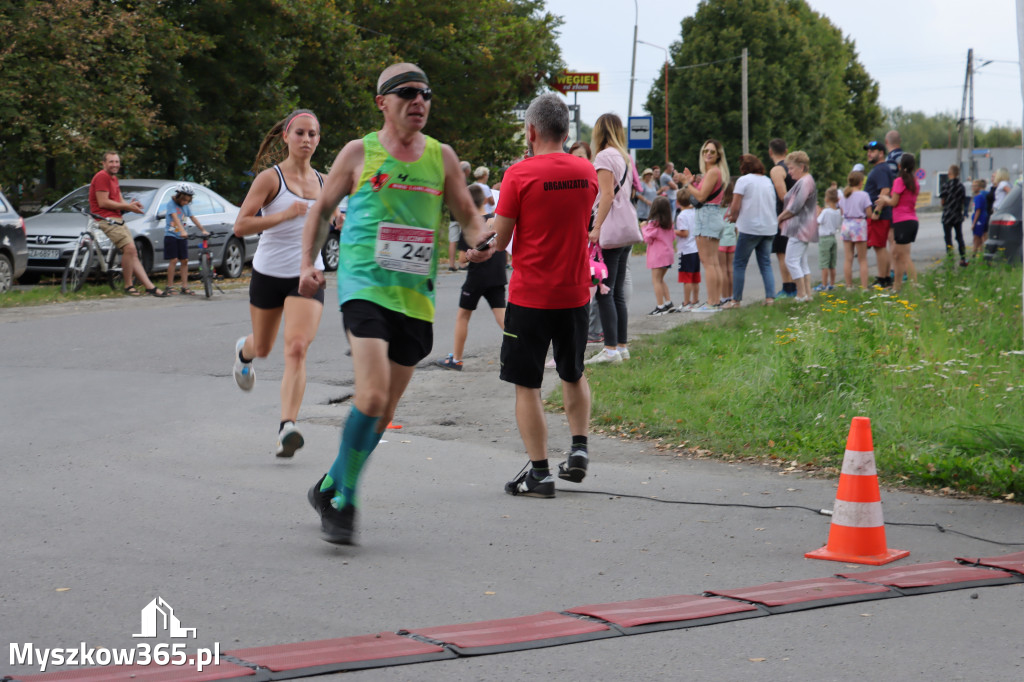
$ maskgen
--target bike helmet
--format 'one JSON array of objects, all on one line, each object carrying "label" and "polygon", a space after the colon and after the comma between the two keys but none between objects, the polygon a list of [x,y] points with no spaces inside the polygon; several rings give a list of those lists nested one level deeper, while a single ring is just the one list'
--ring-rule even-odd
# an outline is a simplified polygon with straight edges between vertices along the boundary
[{"label": "bike helmet", "polygon": [[176,186],[175,191],[176,194],[181,194],[190,196],[194,196],[195,192],[193,188],[187,183],[181,183]]}]

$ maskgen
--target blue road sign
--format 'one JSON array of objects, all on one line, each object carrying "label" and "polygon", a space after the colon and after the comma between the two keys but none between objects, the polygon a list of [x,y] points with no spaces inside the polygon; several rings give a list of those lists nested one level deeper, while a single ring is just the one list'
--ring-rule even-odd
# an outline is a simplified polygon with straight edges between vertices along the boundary
[{"label": "blue road sign", "polygon": [[648,150],[653,148],[653,118],[650,116],[635,116],[628,119],[628,129],[627,133],[628,143],[628,148],[633,149]]}]

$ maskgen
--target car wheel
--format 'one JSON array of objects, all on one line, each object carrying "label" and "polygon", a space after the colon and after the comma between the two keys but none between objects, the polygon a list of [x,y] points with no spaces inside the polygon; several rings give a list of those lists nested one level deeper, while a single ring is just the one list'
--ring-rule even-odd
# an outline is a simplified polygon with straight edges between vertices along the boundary
[{"label": "car wheel", "polygon": [[327,238],[326,242],[322,250],[325,271],[332,272],[337,270],[339,265],[340,253],[339,237],[337,233],[332,232]]},{"label": "car wheel", "polygon": [[235,237],[231,237],[225,245],[224,249],[223,258],[219,271],[224,277],[233,279],[241,276],[244,264],[244,247],[239,239]]},{"label": "car wheel", "polygon": [[4,293],[10,290],[13,285],[14,280],[13,275],[14,269],[10,257],[5,254],[0,254],[0,293]]},{"label": "car wheel", "polygon": [[147,276],[151,278],[153,273],[152,273],[154,257],[153,252],[146,241],[140,238],[135,238],[135,245],[140,262]]}]

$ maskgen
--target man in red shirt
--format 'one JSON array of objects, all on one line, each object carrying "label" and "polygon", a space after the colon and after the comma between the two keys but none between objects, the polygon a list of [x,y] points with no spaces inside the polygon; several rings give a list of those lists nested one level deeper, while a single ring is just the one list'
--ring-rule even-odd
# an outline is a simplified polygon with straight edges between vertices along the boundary
[{"label": "man in red shirt", "polygon": [[96,173],[90,182],[89,193],[90,212],[105,219],[101,221],[90,219],[90,226],[101,229],[122,253],[122,269],[127,295],[141,296],[133,284],[135,277],[142,283],[147,293],[162,298],[167,294],[161,290],[157,289],[147,275],[140,261],[130,230],[126,227],[122,216],[124,211],[143,214],[143,206],[136,200],[128,202],[123,200],[116,175],[120,169],[120,159],[117,152],[109,151],[104,153],[103,169]]},{"label": "man in red shirt", "polygon": [[550,498],[555,496],[554,480],[547,459],[547,428],[540,391],[548,346],[552,345],[556,369],[562,381],[565,407],[573,442],[567,460],[559,465],[559,478],[575,482],[583,481],[588,465],[587,438],[591,403],[589,386],[583,372],[583,359],[587,341],[588,305],[591,283],[588,252],[588,224],[598,189],[596,171],[587,160],[562,152],[568,129],[568,109],[560,97],[552,93],[535,98],[525,116],[525,131],[531,155],[510,167],[504,176],[493,228],[497,233],[496,251],[506,248],[515,228],[515,266],[510,282],[501,355],[501,379],[516,385],[516,418],[531,464],[504,487],[508,494]]}]

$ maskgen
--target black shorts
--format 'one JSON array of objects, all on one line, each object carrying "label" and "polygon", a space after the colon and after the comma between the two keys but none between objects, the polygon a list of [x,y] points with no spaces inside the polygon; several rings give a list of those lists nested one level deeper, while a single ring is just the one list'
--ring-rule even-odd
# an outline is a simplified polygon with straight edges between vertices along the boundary
[{"label": "black shorts", "polygon": [[430,353],[433,343],[433,323],[412,318],[369,301],[358,299],[346,301],[341,307],[344,330],[356,337],[381,339],[388,343],[388,358],[397,364],[408,367],[415,366]]},{"label": "black shorts", "polygon": [[459,303],[460,308],[472,311],[476,310],[480,298],[483,297],[492,309],[506,307],[505,286],[479,287],[473,286],[467,281],[462,287]]},{"label": "black shorts", "polygon": [[917,220],[896,222],[892,224],[893,235],[895,243],[903,245],[914,243],[918,232],[919,224]]},{"label": "black shorts", "polygon": [[179,259],[188,262],[188,240],[176,237],[165,235],[164,240],[164,256],[166,260]]},{"label": "black shorts", "polygon": [[500,357],[501,365],[500,378],[505,381],[529,388],[541,388],[548,345],[552,345],[557,374],[563,381],[576,382],[583,376],[583,362],[586,346],[589,321],[589,309],[587,305],[569,309],[540,309],[524,307],[509,303],[506,310],[504,331]]},{"label": "black shorts", "polygon": [[[284,306],[285,299],[290,296],[302,297],[298,290],[299,282],[299,277],[289,278],[280,278],[262,274],[253,269],[249,288],[250,298],[250,304],[257,308],[269,310],[280,308]],[[323,289],[318,289],[316,293],[312,298],[323,304],[325,299]]]},{"label": "black shorts", "polygon": [[776,254],[785,254],[787,246],[788,246],[789,238],[779,233],[777,233],[774,238],[772,244],[771,253]]}]

